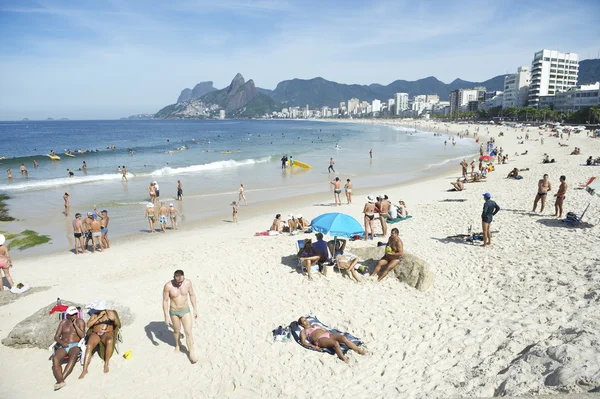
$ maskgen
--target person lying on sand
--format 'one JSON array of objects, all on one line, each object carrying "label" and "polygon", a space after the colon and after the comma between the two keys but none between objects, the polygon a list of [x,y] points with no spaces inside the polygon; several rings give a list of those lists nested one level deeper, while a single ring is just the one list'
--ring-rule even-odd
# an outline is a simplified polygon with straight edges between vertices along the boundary
[{"label": "person lying on sand", "polygon": [[519,170],[516,168],[515,168],[507,175],[507,179],[508,178],[518,179],[519,174]]},{"label": "person lying on sand", "polygon": [[97,345],[101,343],[105,344],[104,373],[109,373],[109,362],[114,350],[116,343],[114,334],[115,330],[121,327],[120,320],[116,311],[107,309],[107,305],[105,301],[100,301],[92,308],[97,312],[92,315],[88,321],[87,326],[89,328],[84,367],[79,379],[82,379],[87,375],[93,352]]},{"label": "person lying on sand", "polygon": [[329,331],[319,327],[318,325],[311,325],[304,317],[300,317],[297,324],[303,328],[300,334],[300,340],[302,345],[320,351],[327,348],[333,348],[335,351],[339,359],[347,363],[349,362],[348,358],[344,356],[340,347],[340,344],[344,344],[354,351],[362,355],[366,352],[342,335],[329,332]]},{"label": "person lying on sand", "polygon": [[455,189],[451,191],[462,191],[466,188],[464,188],[464,183],[458,178],[456,182],[451,182],[450,185],[451,183],[454,188]]},{"label": "person lying on sand", "polygon": [[296,216],[297,226],[298,229],[303,231],[308,229],[310,227],[310,223],[305,219],[303,217],[301,214],[297,214]]}]

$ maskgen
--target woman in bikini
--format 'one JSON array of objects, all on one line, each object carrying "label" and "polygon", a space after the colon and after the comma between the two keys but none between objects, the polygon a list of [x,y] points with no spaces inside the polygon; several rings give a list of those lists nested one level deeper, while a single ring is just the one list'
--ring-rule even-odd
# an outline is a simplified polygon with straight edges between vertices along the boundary
[{"label": "woman in bikini", "polygon": [[[0,271],[4,273],[4,278],[5,276],[10,287],[8,288],[12,288],[14,284],[9,270],[12,266],[12,262],[9,254],[8,249],[4,244],[6,239],[4,235],[0,234]],[[0,292],[4,289],[2,281],[2,273],[0,273]]]},{"label": "woman in bikini", "polygon": [[375,205],[375,199],[371,196],[367,196],[367,202],[364,207],[363,211],[364,215],[365,235],[365,242],[368,238],[369,230],[371,234],[371,240],[373,240],[374,234],[374,224],[373,219],[374,221]]},{"label": "woman in bikini", "polygon": [[305,317],[300,317],[297,324],[303,328],[300,334],[300,340],[302,345],[320,351],[324,349],[333,348],[340,360],[348,363],[348,359],[344,355],[340,347],[340,344],[344,344],[354,351],[364,356],[365,351],[342,335],[329,332],[329,331],[322,328],[317,325],[311,325]]},{"label": "woman in bikini", "polygon": [[104,373],[109,373],[109,362],[114,350],[116,344],[115,339],[114,332],[121,327],[120,320],[116,311],[107,309],[107,305],[104,301],[100,301],[94,308],[97,313],[93,314],[90,318],[87,324],[88,329],[84,368],[78,379],[83,379],[88,372],[88,368],[91,361],[92,355],[94,350],[99,343],[105,344]]},{"label": "woman in bikini", "polygon": [[154,204],[156,199],[156,190],[154,184],[155,183],[150,183],[149,188],[149,193],[151,200],[152,204]]},{"label": "woman in bikini", "polygon": [[245,205],[246,207],[247,205],[247,200],[244,193],[244,186],[242,183],[239,189],[239,198],[238,202],[240,205],[243,198]]},{"label": "woman in bikini", "polygon": [[145,218],[147,218],[149,222],[150,230],[151,233],[155,233],[154,222],[155,224],[155,209],[153,204],[148,202],[147,207],[145,213]]},{"label": "woman in bikini", "polygon": [[347,179],[347,183],[344,185],[347,201],[347,203],[350,204],[352,203],[352,191],[353,185],[350,179]]}]

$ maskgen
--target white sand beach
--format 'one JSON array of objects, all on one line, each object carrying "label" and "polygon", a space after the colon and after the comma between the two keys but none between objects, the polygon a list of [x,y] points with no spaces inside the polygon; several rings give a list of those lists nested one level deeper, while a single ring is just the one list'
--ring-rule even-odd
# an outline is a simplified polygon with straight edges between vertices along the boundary
[{"label": "white sand beach", "polygon": [[[101,360],[95,355],[85,380],[76,379],[82,369],[78,364],[62,390],[54,392],[49,352],[38,349],[14,349],[0,344],[0,398],[130,398],[379,397],[443,398],[533,394],[584,393],[600,385],[600,199],[576,188],[593,176],[600,176],[600,167],[581,166],[589,155],[600,156],[600,140],[585,137],[585,131],[562,140],[530,127],[530,140],[519,146],[516,137],[526,133],[497,125],[488,129],[511,159],[507,165],[498,165],[485,182],[467,183],[465,192],[446,192],[461,170],[457,162],[448,175],[369,193],[355,186],[353,204],[335,208],[332,193],[300,197],[295,203],[258,209],[240,207],[239,225],[218,221],[196,229],[156,234],[128,242],[115,242],[108,252],[74,256],[71,252],[22,260],[13,252],[15,282],[26,282],[33,287],[49,288],[0,307],[0,338],[5,338],[18,323],[58,298],[85,304],[100,298],[132,310],[133,323],[124,327],[120,352],[132,350],[130,361],[115,353],[109,374],[103,374]],[[309,220],[325,212],[344,212],[361,221],[366,194],[387,194],[394,204],[404,199],[413,218],[388,227],[398,227],[405,250],[429,263],[435,275],[431,288],[423,293],[398,281],[391,273],[381,284],[363,275],[359,284],[337,272],[309,280],[295,268],[296,240],[314,235],[255,237],[254,233],[268,229],[275,214],[301,213]],[[165,329],[162,308],[162,288],[176,269],[183,269],[196,288],[199,315],[193,330],[200,361],[192,365],[183,353],[174,353],[172,334]],[[367,356],[349,352],[350,365],[330,355],[307,350],[294,342],[273,342],[272,330],[310,313],[329,325],[364,340]],[[486,248],[446,239],[467,232],[469,225],[481,232],[482,193],[489,192],[501,208],[492,225],[493,245]],[[562,174],[569,185],[564,208],[579,214],[591,202],[582,224],[571,225],[556,220],[553,199]],[[553,187],[544,214],[531,213],[538,180],[548,172]],[[468,126],[421,122],[418,129],[457,133]],[[370,247],[388,238],[378,236],[374,241],[350,241],[348,249]],[[522,180],[505,179],[513,167],[526,168]],[[544,152],[558,162],[541,164]],[[485,142],[488,138],[483,125],[478,136]],[[575,147],[581,147],[582,155],[569,155]]]}]

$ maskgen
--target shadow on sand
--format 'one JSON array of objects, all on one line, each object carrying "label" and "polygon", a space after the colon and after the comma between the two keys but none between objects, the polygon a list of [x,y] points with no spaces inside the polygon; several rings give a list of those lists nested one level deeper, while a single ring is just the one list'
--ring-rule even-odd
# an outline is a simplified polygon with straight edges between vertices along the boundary
[{"label": "shadow on sand", "polygon": [[[164,321],[154,321],[145,326],[144,328],[147,336],[154,346],[158,346],[160,345],[157,339],[162,342],[174,348],[175,346],[175,340],[172,331],[168,329]],[[181,344],[181,352],[189,355],[187,349]],[[180,335],[180,339],[184,339],[183,331]]]},{"label": "shadow on sand", "polygon": [[576,229],[589,229],[595,226],[591,224],[586,222],[565,222],[559,219],[541,219],[537,220],[537,222],[549,227],[556,227]]}]

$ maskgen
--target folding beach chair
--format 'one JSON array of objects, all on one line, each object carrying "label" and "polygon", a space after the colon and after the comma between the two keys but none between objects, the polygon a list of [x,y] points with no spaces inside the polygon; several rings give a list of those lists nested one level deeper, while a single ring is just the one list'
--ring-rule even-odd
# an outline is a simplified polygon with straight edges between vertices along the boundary
[{"label": "folding beach chair", "polygon": [[[297,240],[297,253],[302,249],[304,248],[304,239],[300,239],[302,240]],[[311,272],[319,272],[320,270],[318,262],[317,264],[311,267]],[[303,266],[302,261],[299,257],[298,260],[298,264],[301,270],[301,271],[305,271],[305,267]]]},{"label": "folding beach chair", "polygon": [[572,214],[572,212],[569,212],[567,218],[560,220],[563,222],[569,223],[572,224],[581,223],[584,216],[590,205],[590,203],[588,203],[588,204],[581,215],[582,216],[577,217],[575,214],[574,217],[569,217],[569,213]]},{"label": "folding beach chair", "polygon": [[[50,361],[55,355],[56,350],[58,344],[55,342],[48,348],[52,353],[49,358]],[[83,366],[84,358],[83,354],[84,350],[80,350],[80,353],[76,356]],[[61,321],[66,319],[67,317],[66,311],[59,313],[59,320]],[[83,320],[83,312],[81,308],[78,309],[77,317]],[[86,339],[84,336],[80,341],[78,346],[81,348],[82,341]],[[67,353],[62,360],[69,360],[69,355]]]}]

